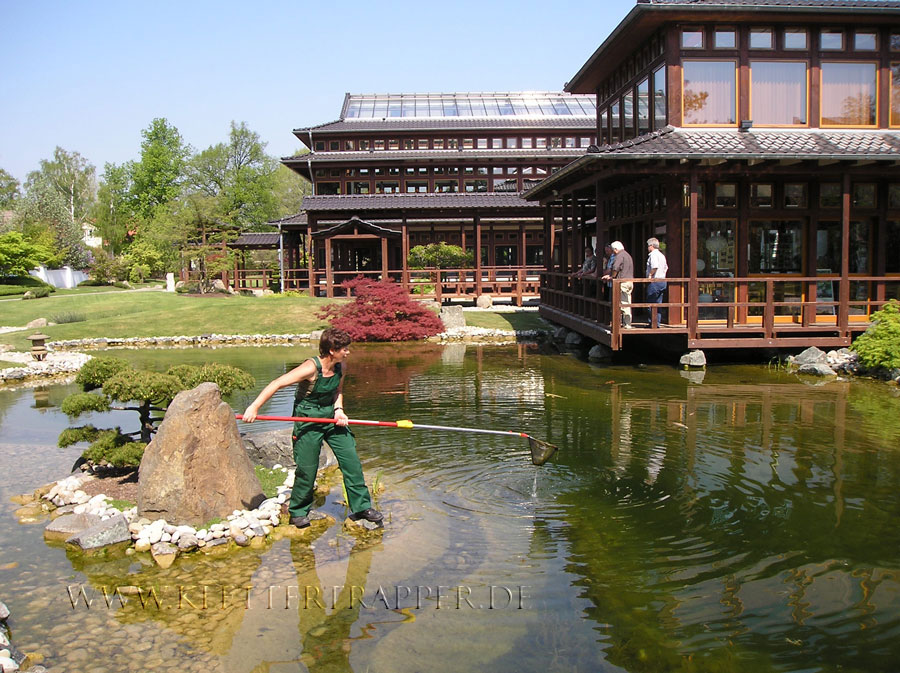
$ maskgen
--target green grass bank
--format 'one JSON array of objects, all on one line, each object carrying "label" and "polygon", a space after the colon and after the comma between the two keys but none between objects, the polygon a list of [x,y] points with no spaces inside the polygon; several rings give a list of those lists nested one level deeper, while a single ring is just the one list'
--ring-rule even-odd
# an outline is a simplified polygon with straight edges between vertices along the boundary
[{"label": "green grass bank", "polygon": [[[339,300],[321,298],[272,296],[254,297],[220,295],[188,296],[156,291],[135,292],[56,294],[37,300],[13,300],[0,302],[0,326],[22,326],[37,318],[45,318],[54,323],[53,317],[65,315],[68,322],[41,328],[51,341],[106,337],[117,338],[165,336],[193,336],[205,334],[307,333],[328,325],[316,316],[322,307]],[[519,313],[465,312],[468,326],[508,330],[526,330],[547,328],[535,312]],[[31,331],[0,333],[0,343],[7,343],[19,350],[27,350],[31,345],[26,338]]]}]

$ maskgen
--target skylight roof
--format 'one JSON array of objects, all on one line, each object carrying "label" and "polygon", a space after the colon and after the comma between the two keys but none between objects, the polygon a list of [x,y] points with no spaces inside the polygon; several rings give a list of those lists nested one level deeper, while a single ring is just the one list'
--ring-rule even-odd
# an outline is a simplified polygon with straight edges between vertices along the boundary
[{"label": "skylight roof", "polygon": [[514,93],[397,94],[360,94],[348,95],[341,117],[344,121],[382,119],[421,118],[466,118],[521,117],[532,118],[569,116],[596,117],[595,96],[545,92],[520,92]]}]

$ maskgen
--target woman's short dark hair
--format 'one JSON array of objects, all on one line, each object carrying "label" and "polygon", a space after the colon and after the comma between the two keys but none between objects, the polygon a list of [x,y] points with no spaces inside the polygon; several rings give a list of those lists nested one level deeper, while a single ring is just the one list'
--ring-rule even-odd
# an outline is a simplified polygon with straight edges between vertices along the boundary
[{"label": "woman's short dark hair", "polygon": [[329,328],[323,331],[319,344],[319,352],[321,356],[326,356],[330,355],[331,351],[336,351],[350,345],[352,340],[348,333],[342,330],[334,328]]}]

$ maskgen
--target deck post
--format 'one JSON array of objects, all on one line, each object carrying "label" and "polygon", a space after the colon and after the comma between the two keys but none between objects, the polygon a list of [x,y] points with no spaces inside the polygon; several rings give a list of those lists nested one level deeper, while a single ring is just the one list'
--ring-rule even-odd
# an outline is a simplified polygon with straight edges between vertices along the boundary
[{"label": "deck post", "polygon": [[[410,291],[409,284],[409,278],[408,257],[410,249],[409,242],[409,235],[407,218],[404,213],[401,223],[401,232],[402,244],[401,242],[402,266],[401,281],[406,291]],[[463,250],[465,250],[465,244],[463,240]]]},{"label": "deck post", "polygon": [[690,339],[699,339],[698,326],[699,283],[697,276],[698,232],[698,180],[696,170],[692,169],[689,178],[690,210],[689,221],[689,238],[688,255],[689,263],[688,304],[687,319],[688,335]]},{"label": "deck post", "polygon": [[849,336],[849,303],[850,295],[849,262],[850,214],[851,193],[850,174],[845,171],[842,180],[841,253],[841,275],[839,283],[840,293],[838,320],[839,334],[844,337]]},{"label": "deck post", "polygon": [[476,214],[474,217],[475,235],[474,257],[475,267],[475,294],[476,298],[480,296],[482,289],[481,254],[482,230],[480,216]]}]

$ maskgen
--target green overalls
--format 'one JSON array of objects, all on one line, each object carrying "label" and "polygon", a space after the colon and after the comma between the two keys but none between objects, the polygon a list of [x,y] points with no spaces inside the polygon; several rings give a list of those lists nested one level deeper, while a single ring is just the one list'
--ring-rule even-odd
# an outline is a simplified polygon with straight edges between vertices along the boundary
[{"label": "green overalls", "polygon": [[[307,516],[314,500],[314,484],[323,441],[327,441],[339,464],[348,498],[351,513],[356,513],[372,507],[370,495],[365,484],[361,464],[356,451],[355,440],[349,428],[330,424],[297,421],[294,425],[294,443],[293,454],[296,466],[295,477],[289,504],[290,517]],[[294,406],[294,416],[321,418],[333,418],[335,401],[342,376],[342,369],[339,362],[332,376],[323,378],[321,360],[317,357],[313,357],[318,376],[310,389],[303,381],[298,385]]]}]

